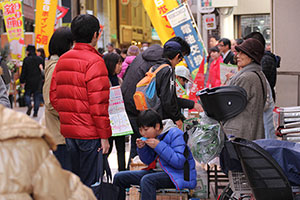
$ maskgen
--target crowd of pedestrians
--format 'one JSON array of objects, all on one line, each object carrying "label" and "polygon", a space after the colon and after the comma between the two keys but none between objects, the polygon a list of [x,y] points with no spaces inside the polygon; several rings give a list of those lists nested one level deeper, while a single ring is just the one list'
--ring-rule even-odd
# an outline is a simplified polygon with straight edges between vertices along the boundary
[{"label": "crowd of pedestrians", "polygon": [[[196,177],[195,162],[191,153],[188,158],[189,166],[189,180],[184,177],[185,158],[184,154],[186,143],[183,138],[183,121],[186,119],[181,109],[194,109],[199,112],[203,111],[201,105],[178,94],[177,87],[178,82],[185,90],[194,83],[187,67],[178,65],[191,51],[189,44],[180,37],[173,37],[161,46],[156,44],[150,46],[147,42],[140,48],[134,45],[122,50],[115,48],[113,42],[106,45],[107,51],[95,48],[99,38],[100,25],[98,19],[92,15],[83,14],[74,18],[71,23],[71,28],[65,27],[58,28],[52,36],[49,45],[49,59],[45,58],[45,52],[41,49],[36,50],[34,46],[28,45],[26,49],[27,55],[23,62],[20,82],[25,84],[26,114],[30,116],[33,108],[33,117],[37,116],[41,101],[45,103],[45,121],[46,129],[32,120],[2,106],[11,107],[6,94],[6,84],[0,78],[0,108],[1,118],[0,153],[16,151],[11,161],[0,159],[6,167],[22,159],[21,165],[15,166],[13,176],[22,178],[10,186],[0,186],[0,195],[10,194],[17,195],[20,199],[31,196],[35,199],[96,199],[89,188],[96,183],[100,168],[98,160],[101,154],[110,154],[115,141],[119,172],[115,175],[113,183],[120,188],[119,200],[125,200],[125,189],[133,185],[140,185],[142,199],[156,199],[156,190],[161,188],[192,189],[196,186]],[[212,36],[209,43],[209,52],[205,82],[205,86],[209,88],[221,86],[220,63],[237,65],[238,73],[228,75],[227,85],[241,86],[247,93],[247,106],[240,114],[222,123],[226,133],[251,140],[271,137],[275,136],[271,121],[275,98],[276,71],[281,59],[265,49],[265,42],[261,33],[252,33],[243,39],[235,39],[232,43],[229,39]],[[126,167],[125,152],[125,136],[113,136],[108,112],[110,88],[120,85],[127,114],[133,131],[130,141],[130,155]],[[155,110],[151,109],[140,112],[136,107],[133,98],[137,84],[149,70],[156,71],[160,66],[164,66],[156,75],[156,93],[161,102]],[[137,155],[149,167],[145,170],[128,171],[132,159]],[[18,149],[16,144],[25,146],[26,151]],[[168,119],[172,125],[171,127],[163,126]],[[8,120],[13,120],[16,126],[12,126]],[[9,128],[14,134],[5,134]],[[30,103],[33,94],[34,106]],[[54,156],[48,152],[52,149]],[[54,155],[60,164],[55,160]]]}]

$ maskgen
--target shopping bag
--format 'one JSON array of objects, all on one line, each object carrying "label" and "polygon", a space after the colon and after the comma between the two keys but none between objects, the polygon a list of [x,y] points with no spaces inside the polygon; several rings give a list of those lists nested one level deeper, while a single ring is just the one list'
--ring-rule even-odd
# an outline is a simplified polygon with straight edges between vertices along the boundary
[{"label": "shopping bag", "polygon": [[[107,154],[102,155],[102,151],[99,152],[98,162],[98,166],[97,175],[99,182],[98,182],[91,186],[92,189],[95,195],[98,200],[117,200],[118,198],[119,190],[118,186],[113,185],[112,182],[112,176],[110,167],[108,161]],[[106,175],[106,179],[104,182],[103,177],[104,179],[104,173]]]}]

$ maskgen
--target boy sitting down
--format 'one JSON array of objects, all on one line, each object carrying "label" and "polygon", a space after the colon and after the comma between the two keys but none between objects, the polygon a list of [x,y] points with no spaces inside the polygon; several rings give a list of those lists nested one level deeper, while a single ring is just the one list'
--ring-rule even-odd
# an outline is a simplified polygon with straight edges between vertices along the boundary
[{"label": "boy sitting down", "polygon": [[136,140],[138,154],[143,163],[148,165],[147,169],[134,171],[124,171],[117,173],[114,177],[114,184],[120,187],[119,200],[125,200],[125,189],[130,187],[132,185],[139,185],[140,187],[142,200],[156,200],[156,190],[164,188],[175,188],[178,190],[185,189],[193,189],[196,185],[196,177],[195,162],[189,149],[188,164],[189,162],[189,180],[184,180],[184,164],[186,160],[184,153],[186,143],[183,136],[184,134],[181,130],[175,127],[175,126],[167,130],[163,128],[161,117],[156,111],[149,109],[140,113],[138,117],[138,126],[142,137]]}]

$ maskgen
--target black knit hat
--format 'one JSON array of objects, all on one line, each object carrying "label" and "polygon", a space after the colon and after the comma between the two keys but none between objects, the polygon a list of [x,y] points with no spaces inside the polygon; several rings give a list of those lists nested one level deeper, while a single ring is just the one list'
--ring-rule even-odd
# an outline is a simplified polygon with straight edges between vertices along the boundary
[{"label": "black knit hat", "polygon": [[250,39],[245,40],[242,44],[235,47],[235,48],[239,53],[240,51],[244,53],[251,58],[258,64],[260,64],[262,58],[264,54],[264,48],[262,44],[258,40],[253,38],[248,38]]}]

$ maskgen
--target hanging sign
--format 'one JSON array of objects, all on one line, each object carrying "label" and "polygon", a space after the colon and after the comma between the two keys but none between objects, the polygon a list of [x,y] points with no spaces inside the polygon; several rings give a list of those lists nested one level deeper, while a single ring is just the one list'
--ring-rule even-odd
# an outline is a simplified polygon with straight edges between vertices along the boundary
[{"label": "hanging sign", "polygon": [[203,16],[203,20],[205,25],[205,27],[207,30],[211,30],[216,29],[216,21],[215,14],[208,14]]},{"label": "hanging sign", "polygon": [[56,12],[57,8],[58,0],[38,0],[40,1],[36,1],[36,8],[35,35],[35,45],[37,49],[39,48],[43,48],[47,57],[49,56],[48,47],[50,39],[54,31],[55,22],[56,18]]},{"label": "hanging sign", "polygon": [[22,9],[22,5],[21,1],[7,1],[1,3],[3,11],[3,16],[7,33],[7,35],[10,47],[11,54],[11,58],[14,59],[22,60],[25,56],[24,34],[24,29]]}]

